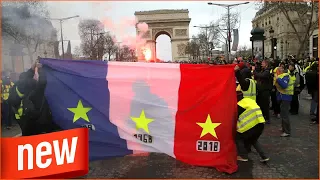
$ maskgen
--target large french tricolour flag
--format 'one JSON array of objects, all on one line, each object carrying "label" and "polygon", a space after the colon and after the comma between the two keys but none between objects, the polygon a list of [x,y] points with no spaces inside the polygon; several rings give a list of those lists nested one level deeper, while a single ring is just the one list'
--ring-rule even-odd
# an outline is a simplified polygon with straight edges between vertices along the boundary
[{"label": "large french tricolour flag", "polygon": [[90,128],[90,159],[95,160],[128,155],[138,151],[164,153],[186,163],[194,165],[214,167],[223,172],[232,173],[237,170],[236,149],[233,136],[235,131],[236,103],[235,80],[233,66],[220,66],[162,63],[115,62],[63,60],[49,59],[42,59],[41,62],[46,73],[47,79],[46,95],[51,109],[54,121],[64,129],[69,129],[82,126]]}]

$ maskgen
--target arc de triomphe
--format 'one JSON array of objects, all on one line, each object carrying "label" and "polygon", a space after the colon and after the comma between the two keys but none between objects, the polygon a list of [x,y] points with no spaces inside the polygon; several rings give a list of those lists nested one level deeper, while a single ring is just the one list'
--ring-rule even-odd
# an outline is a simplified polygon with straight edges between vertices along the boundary
[{"label": "arc de triomphe", "polygon": [[[144,34],[143,38],[147,41],[147,47],[151,49],[152,53],[152,59],[156,59],[156,40],[159,35],[165,34],[169,36],[171,40],[172,54],[172,60],[174,61],[185,60],[189,59],[185,52],[186,45],[189,40],[189,26],[191,19],[189,16],[189,11],[186,9],[179,10],[175,10],[163,9],[164,10],[141,11],[135,13],[136,18],[140,24],[144,22],[149,25],[148,31]],[[138,56],[138,60],[144,60],[144,56],[141,50],[137,49]],[[137,36],[140,32],[136,27]]]}]

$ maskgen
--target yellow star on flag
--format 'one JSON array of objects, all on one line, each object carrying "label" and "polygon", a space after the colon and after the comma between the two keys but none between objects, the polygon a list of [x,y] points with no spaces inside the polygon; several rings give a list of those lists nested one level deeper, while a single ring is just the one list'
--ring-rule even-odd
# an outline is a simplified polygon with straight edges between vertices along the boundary
[{"label": "yellow star on flag", "polygon": [[204,136],[209,133],[213,136],[218,139],[217,135],[215,131],[215,128],[219,126],[222,123],[212,123],[210,115],[208,114],[207,118],[205,123],[197,123],[199,126],[203,128],[202,132],[200,136],[200,138]]},{"label": "yellow star on flag", "polygon": [[136,123],[136,129],[139,130],[137,129],[142,129],[149,134],[150,134],[148,127],[148,124],[154,121],[155,120],[146,117],[145,114],[144,110],[143,109],[140,115],[140,117],[132,117],[132,116],[130,117],[132,120],[133,121]]},{"label": "yellow star on flag", "polygon": [[89,117],[88,119],[87,113],[93,108],[87,107],[83,107],[82,101],[80,100],[79,99],[78,104],[76,108],[66,108],[70,111],[74,113],[73,123],[80,119],[81,118],[88,122],[90,122]]}]

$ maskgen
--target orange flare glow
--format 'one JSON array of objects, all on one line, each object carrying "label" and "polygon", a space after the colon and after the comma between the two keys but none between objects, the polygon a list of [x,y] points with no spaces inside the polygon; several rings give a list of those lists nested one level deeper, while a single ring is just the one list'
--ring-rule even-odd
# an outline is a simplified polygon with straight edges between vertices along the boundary
[{"label": "orange flare glow", "polygon": [[146,60],[146,61],[150,61],[152,57],[152,53],[150,49],[149,48],[145,48],[143,51],[144,56]]}]

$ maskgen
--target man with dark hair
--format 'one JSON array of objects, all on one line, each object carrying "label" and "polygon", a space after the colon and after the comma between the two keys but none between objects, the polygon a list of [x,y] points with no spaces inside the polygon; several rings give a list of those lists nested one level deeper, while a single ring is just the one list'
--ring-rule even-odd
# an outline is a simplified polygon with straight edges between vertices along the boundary
[{"label": "man with dark hair", "polygon": [[267,124],[270,124],[270,114],[269,110],[270,98],[270,93],[272,89],[272,81],[271,77],[269,64],[268,60],[263,60],[261,64],[261,71],[254,71],[254,78],[257,82],[257,102],[260,107]]},{"label": "man with dark hair", "polygon": [[243,63],[235,66],[235,71],[236,77],[239,83],[237,90],[240,90],[245,98],[249,98],[255,101],[256,101],[256,85],[255,81],[251,78],[251,73],[250,69],[243,65]]}]

